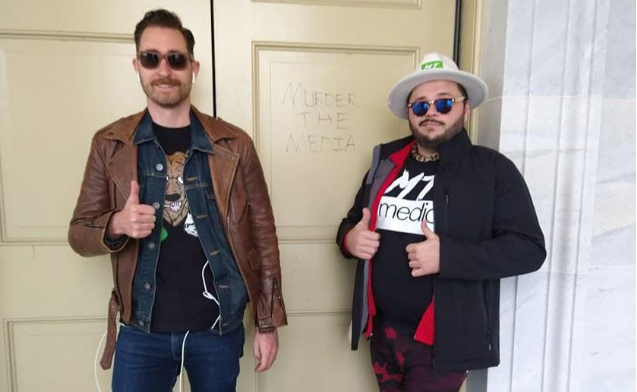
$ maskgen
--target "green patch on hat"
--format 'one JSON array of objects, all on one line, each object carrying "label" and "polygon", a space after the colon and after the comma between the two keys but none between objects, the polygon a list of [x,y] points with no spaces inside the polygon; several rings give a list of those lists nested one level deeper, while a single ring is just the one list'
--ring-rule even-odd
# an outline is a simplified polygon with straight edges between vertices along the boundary
[{"label": "green patch on hat", "polygon": [[421,64],[421,71],[435,69],[443,69],[444,67],[443,62],[439,60],[435,60],[437,61],[432,61],[424,63]]}]

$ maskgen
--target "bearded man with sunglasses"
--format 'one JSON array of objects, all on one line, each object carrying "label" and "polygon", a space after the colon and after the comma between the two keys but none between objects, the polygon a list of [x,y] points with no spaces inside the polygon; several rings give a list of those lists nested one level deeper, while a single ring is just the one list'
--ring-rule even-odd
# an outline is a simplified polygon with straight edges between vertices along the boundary
[{"label": "bearded man with sunglasses", "polygon": [[408,120],[412,135],[374,148],[372,163],[355,198],[353,205],[339,227],[336,241],[345,256],[358,258],[352,317],[352,349],[356,350],[361,333],[369,338],[373,367],[381,391],[436,392],[459,391],[468,370],[492,367],[499,364],[499,279],[535,271],[540,268],[546,256],[543,236],[529,192],[522,176],[511,161],[496,151],[472,145],[463,124],[471,108],[477,107],[487,97],[487,85],[476,76],[459,70],[451,59],[436,53],[426,54],[415,72],[400,80],[389,93],[389,109],[397,116]]},{"label": "bearded man with sunglasses", "polygon": [[[182,368],[187,370],[192,392],[234,391],[244,344],[243,313],[248,300],[252,305],[256,330],[253,347],[259,373],[272,367],[278,350],[277,328],[287,323],[281,291],[281,276],[278,246],[272,210],[262,169],[252,141],[246,133],[223,120],[205,115],[190,104],[190,93],[200,66],[194,58],[194,37],[174,13],[161,9],[148,12],[135,28],[136,57],[132,64],[147,99],[147,109],[115,122],[95,133],[80,193],[69,230],[69,242],[74,250],[84,256],[111,254],[115,285],[109,303],[107,339],[101,365],[110,368],[114,351],[113,392],[171,391]],[[116,340],[116,317],[119,312],[121,326]]]}]

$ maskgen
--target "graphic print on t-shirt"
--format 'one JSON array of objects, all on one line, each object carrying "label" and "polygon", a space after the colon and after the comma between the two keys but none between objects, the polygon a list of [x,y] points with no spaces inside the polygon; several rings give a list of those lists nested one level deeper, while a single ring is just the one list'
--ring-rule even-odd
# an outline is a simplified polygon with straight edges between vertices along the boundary
[{"label": "graphic print on t-shirt", "polygon": [[188,212],[188,202],[186,198],[183,179],[183,173],[186,156],[183,152],[177,152],[172,155],[166,157],[168,165],[167,172],[167,182],[166,187],[164,212],[163,216],[166,221],[173,226],[178,226],[186,216]]},{"label": "graphic print on t-shirt", "polygon": [[198,237],[198,233],[196,227],[194,223],[194,219],[190,213],[188,213],[186,220],[184,223],[184,231],[188,234],[195,237]]},{"label": "graphic print on t-shirt", "polygon": [[378,209],[377,229],[406,233],[418,234],[422,235],[421,221],[426,220],[430,229],[434,232],[434,206],[432,198],[432,191],[434,184],[434,175],[426,175],[420,171],[412,177],[406,167],[402,172],[387,189],[381,199]]},{"label": "graphic print on t-shirt", "polygon": [[183,152],[175,152],[174,154],[166,157],[168,166],[167,171],[167,180],[165,198],[164,212],[163,216],[164,220],[174,227],[178,226],[186,219],[184,223],[184,228],[185,232],[198,238],[198,234],[194,224],[194,220],[189,212],[188,202],[185,191],[183,177],[183,172],[186,159],[186,154]]}]

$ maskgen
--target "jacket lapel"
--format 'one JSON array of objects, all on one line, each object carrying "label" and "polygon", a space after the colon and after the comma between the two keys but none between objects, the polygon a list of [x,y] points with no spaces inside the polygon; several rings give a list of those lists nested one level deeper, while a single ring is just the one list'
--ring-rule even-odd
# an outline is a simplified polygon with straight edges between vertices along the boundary
[{"label": "jacket lapel", "polygon": [[107,139],[117,140],[122,142],[122,146],[111,158],[107,163],[108,171],[124,201],[130,196],[130,184],[132,180],[137,180],[137,156],[138,147],[133,142],[133,138],[137,127],[146,114],[145,110],[128,117],[116,123],[116,124],[107,135]]},{"label": "jacket lapel", "polygon": [[137,146],[134,144],[124,144],[122,148],[114,155],[107,165],[109,173],[121,195],[123,196],[123,200],[127,200],[130,194],[130,184],[132,180],[137,180]]},{"label": "jacket lapel", "polygon": [[239,161],[239,154],[233,152],[216,143],[214,147],[213,153],[208,155],[208,159],[215,196],[217,201],[217,205],[224,221],[229,215],[229,205],[231,188],[234,180]]}]

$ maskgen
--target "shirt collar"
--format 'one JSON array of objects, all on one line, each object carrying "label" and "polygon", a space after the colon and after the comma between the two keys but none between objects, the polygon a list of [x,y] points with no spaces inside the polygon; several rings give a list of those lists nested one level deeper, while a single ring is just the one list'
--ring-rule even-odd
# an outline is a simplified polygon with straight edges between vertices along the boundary
[{"label": "shirt collar", "polygon": [[[190,114],[191,144],[192,150],[197,150],[209,153],[213,152],[212,144],[208,138],[202,125],[191,109]],[[156,136],[153,130],[153,122],[150,114],[147,110],[143,118],[139,124],[135,133],[134,144],[138,145],[147,142],[156,140]]]}]

